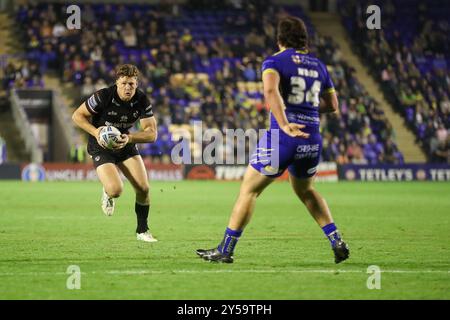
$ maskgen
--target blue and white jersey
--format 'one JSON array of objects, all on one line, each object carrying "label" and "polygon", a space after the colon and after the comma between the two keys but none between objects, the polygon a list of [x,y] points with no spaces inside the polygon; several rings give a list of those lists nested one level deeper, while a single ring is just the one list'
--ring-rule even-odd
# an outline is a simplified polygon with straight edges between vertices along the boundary
[{"label": "blue and white jersey", "polygon": [[287,168],[291,175],[301,179],[311,177],[316,174],[322,148],[322,140],[319,129],[319,105],[322,92],[332,92],[336,90],[325,66],[321,61],[305,52],[293,49],[286,49],[268,58],[262,64],[262,73],[274,72],[280,75],[280,92],[286,108],[285,113],[289,122],[306,125],[301,130],[309,134],[308,138],[291,137],[281,130],[273,114],[271,116],[271,127],[259,141],[257,147],[250,160],[250,165],[261,173],[274,178],[280,176]]},{"label": "blue and white jersey", "polygon": [[[286,107],[285,111],[288,121],[306,125],[306,132],[312,132],[319,129],[319,111],[320,95],[324,92],[333,92],[335,89],[325,65],[317,58],[304,51],[288,48],[277,53],[265,59],[262,65],[262,73],[274,72],[278,73],[280,77],[280,92]],[[279,128],[279,127],[273,114],[271,117],[271,128]]]}]

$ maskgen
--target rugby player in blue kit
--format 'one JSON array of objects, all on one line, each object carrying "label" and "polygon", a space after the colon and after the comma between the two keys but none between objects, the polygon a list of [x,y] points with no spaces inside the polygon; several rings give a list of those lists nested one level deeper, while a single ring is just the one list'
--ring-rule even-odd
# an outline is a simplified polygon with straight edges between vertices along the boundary
[{"label": "rugby player in blue kit", "polygon": [[290,182],[295,193],[304,204],[312,216],[322,229],[329,240],[335,257],[335,263],[339,263],[349,258],[349,249],[336,227],[326,202],[314,188],[313,183],[319,162],[322,145],[322,140],[319,129],[319,113],[338,113],[338,102],[333,83],[324,64],[318,59],[308,53],[308,34],[305,24],[301,19],[293,17],[285,17],[277,25],[277,40],[280,51],[266,59],[262,64],[264,97],[271,110],[271,127],[260,140],[255,152],[252,156],[241,186],[239,196],[235,204],[223,239],[219,245],[212,249],[197,249],[197,255],[208,261],[232,263],[234,249],[254,210],[256,199],[267,186],[288,169]]}]

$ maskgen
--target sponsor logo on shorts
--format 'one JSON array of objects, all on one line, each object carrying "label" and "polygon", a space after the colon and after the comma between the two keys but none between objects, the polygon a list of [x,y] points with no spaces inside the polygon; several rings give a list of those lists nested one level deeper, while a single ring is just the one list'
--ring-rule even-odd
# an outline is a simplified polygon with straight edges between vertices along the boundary
[{"label": "sponsor logo on shorts", "polygon": [[319,149],[319,144],[316,144],[312,145],[301,145],[297,146],[296,152],[311,152],[318,151]]},{"label": "sponsor logo on shorts", "polygon": [[101,157],[100,156],[96,156],[94,159],[94,161],[98,161],[97,162],[99,161]]},{"label": "sponsor logo on shorts", "polygon": [[298,160],[306,158],[317,158],[319,155],[319,144],[315,144],[313,145],[299,145],[296,150],[297,154],[295,155],[295,159]]}]

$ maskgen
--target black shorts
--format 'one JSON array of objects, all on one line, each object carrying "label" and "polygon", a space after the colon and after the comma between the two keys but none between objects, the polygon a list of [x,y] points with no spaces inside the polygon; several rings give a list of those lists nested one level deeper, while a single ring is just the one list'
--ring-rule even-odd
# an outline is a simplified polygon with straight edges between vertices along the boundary
[{"label": "black shorts", "polygon": [[135,144],[127,144],[124,148],[117,151],[113,151],[105,149],[101,147],[97,144],[88,143],[87,149],[88,153],[93,160],[94,167],[96,168],[101,165],[107,163],[111,163],[115,164],[123,162],[128,159],[137,155],[140,155],[138,148]]}]

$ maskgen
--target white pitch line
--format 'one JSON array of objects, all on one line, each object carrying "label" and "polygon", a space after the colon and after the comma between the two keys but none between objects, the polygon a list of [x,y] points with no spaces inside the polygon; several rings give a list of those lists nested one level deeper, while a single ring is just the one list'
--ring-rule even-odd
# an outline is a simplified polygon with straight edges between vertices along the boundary
[{"label": "white pitch line", "polygon": [[[308,269],[287,270],[267,269],[266,270],[260,269],[245,269],[241,270],[237,269],[236,270],[230,269],[222,269],[220,270],[169,270],[165,271],[159,270],[113,270],[102,272],[92,272],[95,273],[103,273],[121,275],[119,274],[130,275],[149,274],[172,273],[187,273],[194,274],[213,273],[211,274],[220,273],[334,273],[367,273],[366,270],[348,270]],[[381,270],[382,273],[412,273],[416,274],[421,273],[437,273],[450,274],[450,270],[385,270]]]},{"label": "white pitch line", "polygon": [[[141,275],[164,274],[207,274],[230,273],[265,273],[269,274],[286,273],[298,274],[305,273],[323,273],[327,274],[346,273],[359,273],[366,274],[367,270],[343,270],[339,269],[335,270],[323,269],[279,269],[281,270],[273,269],[231,269],[209,270],[191,270],[182,269],[178,270],[109,270],[101,271],[81,272],[81,275],[92,274],[128,275]],[[381,270],[382,273],[392,273],[415,274],[446,274],[450,275],[450,270]],[[65,275],[69,274],[65,272],[6,272],[4,273],[0,273],[0,276],[44,276]]]}]

